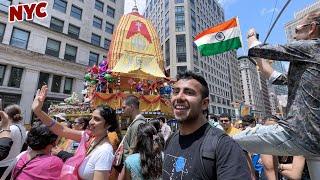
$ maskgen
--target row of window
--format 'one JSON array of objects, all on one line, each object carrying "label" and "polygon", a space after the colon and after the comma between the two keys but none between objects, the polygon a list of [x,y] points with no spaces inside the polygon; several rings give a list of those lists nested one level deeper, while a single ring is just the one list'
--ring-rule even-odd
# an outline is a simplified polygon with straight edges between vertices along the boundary
[{"label": "row of window", "polygon": [[[27,49],[30,33],[31,32],[27,31],[14,27],[13,30],[10,42],[10,45],[16,47],[24,49]],[[45,54],[50,55],[55,57],[59,57],[61,42],[61,41],[56,40],[49,38],[48,37],[46,47]],[[78,48],[75,46],[71,45],[67,43],[65,49],[64,59],[74,62],[75,62]],[[99,54],[92,52],[90,52],[89,59],[89,65],[91,66],[94,64],[98,64]],[[0,37],[1,41],[0,42],[2,42],[2,38],[5,30],[5,25],[0,23]],[[105,43],[104,47],[107,49],[109,48],[111,41],[107,39],[105,39]],[[100,40],[99,38],[99,42],[100,44]]]},{"label": "row of window", "polygon": [[[11,69],[9,79],[7,86],[9,87],[20,88],[22,78],[24,69],[23,68],[15,67],[11,67]],[[60,93],[60,90],[62,82],[62,76],[57,75],[53,75],[52,77],[51,92],[55,92]],[[72,78],[65,77],[64,82],[64,87],[62,92],[66,94],[71,94],[72,90],[72,86],[73,80]],[[50,75],[48,73],[44,73],[40,72],[38,83],[38,89],[42,87],[41,86],[49,83],[49,79]],[[0,86],[3,86],[4,84],[5,73],[7,69],[7,66],[5,65],[0,64]]]},{"label": "row of window", "polygon": [[[51,82],[51,86],[50,90],[51,92],[60,93],[61,91],[60,91],[63,79],[63,76],[52,74],[47,73],[43,72],[40,72],[38,83],[38,89],[39,89],[44,85],[48,85],[50,81],[48,80],[52,78]],[[71,94],[73,85],[73,79],[71,78],[65,77],[64,82],[64,86],[62,92],[64,93],[67,94]]]},{"label": "row of window", "polygon": [[[50,23],[50,28],[58,32],[63,32],[64,23],[65,22],[57,18],[53,17],[52,16]],[[72,24],[69,24],[68,31],[68,35],[75,38],[79,38],[80,32],[80,27],[78,27]],[[93,26],[100,29],[102,28],[102,19],[98,18],[99,17],[94,16],[93,21]],[[113,34],[114,29],[114,25],[108,22],[106,22],[105,32],[110,33],[108,34]],[[100,46],[100,43],[99,44]]]},{"label": "row of window", "polygon": [[[59,57],[60,49],[61,42],[59,41],[48,38],[46,48],[45,54],[50,55],[55,57]],[[69,60],[74,62],[76,59],[77,51],[77,47],[69,44],[66,44],[64,59]],[[99,56],[99,54],[92,52],[90,52],[89,57],[89,66],[93,66],[94,64],[98,64]],[[107,42],[110,44],[110,43],[108,40]]]},{"label": "row of window", "polygon": [[[67,5],[67,1],[63,0],[54,0],[53,9],[57,10],[61,12],[66,13]],[[72,3],[70,14],[70,16],[80,20],[82,19],[82,10],[81,8],[76,6],[73,4]],[[99,11],[103,12],[104,8],[104,3],[98,0],[96,0],[95,3],[95,9],[97,9]],[[107,16],[114,18],[115,16],[115,9],[109,6],[107,6],[107,13],[106,11]]]}]

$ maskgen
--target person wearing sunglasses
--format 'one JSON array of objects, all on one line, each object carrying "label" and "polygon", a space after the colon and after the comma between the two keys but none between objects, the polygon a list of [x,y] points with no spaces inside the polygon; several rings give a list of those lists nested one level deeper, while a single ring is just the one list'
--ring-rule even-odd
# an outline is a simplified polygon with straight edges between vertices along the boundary
[{"label": "person wearing sunglasses", "polygon": [[237,134],[241,132],[242,131],[232,126],[231,118],[229,114],[224,113],[220,115],[219,120],[220,124],[223,128],[227,135],[228,134],[230,136],[235,136],[233,135]]},{"label": "person wearing sunglasses", "polygon": [[[248,56],[254,58],[262,72],[269,76],[270,82],[277,85],[288,85],[288,90],[287,117],[279,121],[278,124],[267,126],[258,125],[254,128],[249,128],[233,138],[247,151],[251,152],[284,156],[293,155],[301,155],[305,156],[309,167],[311,179],[318,179],[320,175],[320,104],[320,28],[320,10],[310,12],[300,20],[296,28],[295,36],[294,37],[296,41],[283,45],[259,45],[255,30],[251,29],[248,33],[248,44],[249,48]],[[290,61],[289,72],[285,75],[273,70],[268,60]]]}]

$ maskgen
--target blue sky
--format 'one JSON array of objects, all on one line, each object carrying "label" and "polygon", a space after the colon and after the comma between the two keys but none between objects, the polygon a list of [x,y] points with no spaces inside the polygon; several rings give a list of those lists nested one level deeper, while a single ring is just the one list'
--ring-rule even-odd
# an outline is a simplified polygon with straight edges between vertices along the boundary
[{"label": "blue sky", "polygon": [[[233,18],[231,17],[238,16],[239,18],[243,38],[243,42],[246,48],[246,41],[245,36],[247,31],[252,27],[254,27],[260,35],[260,39],[262,42],[265,38],[270,27],[278,14],[287,1],[288,0],[220,0],[221,3],[225,11],[225,15],[226,19]],[[285,24],[290,21],[294,19],[294,13],[315,2],[315,0],[291,0],[291,1],[281,16],[271,33],[266,43],[273,44],[283,44],[287,42],[284,29]],[[237,51],[239,55],[243,55],[243,51],[241,49]],[[273,11],[274,12],[273,19],[272,17]]]},{"label": "blue sky", "polygon": [[[246,33],[251,27],[255,28],[260,35],[260,39],[262,42],[265,38],[270,27],[278,14],[287,1],[288,0],[218,0],[221,4],[224,9],[225,15],[225,20],[229,19],[237,15],[239,18],[243,38],[243,46],[245,47],[238,50],[238,54],[239,56],[247,54],[246,44],[247,44],[245,37]],[[283,13],[275,26],[272,31],[266,43],[273,44],[283,44],[287,42],[284,29],[285,24],[290,21],[294,19],[294,13],[317,1],[315,0],[291,0],[291,1]],[[125,14],[132,11],[131,10],[134,4],[134,0],[125,0]],[[140,12],[142,14],[145,8],[145,0],[137,0],[137,4]],[[285,64],[286,68],[288,68],[288,64]]]},{"label": "blue sky", "polygon": [[[254,27],[260,35],[260,40],[263,41],[264,40],[271,25],[282,8],[287,1],[288,0],[219,0],[224,9],[225,13],[226,20],[231,18],[235,16],[239,17],[245,50],[246,52],[246,42],[245,35],[249,28]],[[291,0],[290,4],[287,7],[278,21],[270,35],[266,43],[275,44],[281,44],[286,43],[286,40],[284,28],[285,24],[290,21],[294,19],[294,13],[315,2],[317,0]],[[125,13],[131,12],[131,10],[134,4],[134,0],[125,0]],[[141,14],[145,8],[145,0],[137,0],[137,4]],[[239,49],[238,55],[242,55],[243,53],[242,49]],[[272,17],[273,11],[274,12],[273,19]]]}]

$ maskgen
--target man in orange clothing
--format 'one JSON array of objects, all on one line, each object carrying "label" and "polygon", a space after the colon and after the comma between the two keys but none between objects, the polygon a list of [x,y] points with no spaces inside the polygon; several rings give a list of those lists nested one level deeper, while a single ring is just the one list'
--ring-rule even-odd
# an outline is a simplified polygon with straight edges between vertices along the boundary
[{"label": "man in orange clothing", "polygon": [[219,121],[221,125],[226,133],[227,134],[232,137],[233,136],[241,132],[242,131],[232,126],[231,119],[230,115],[226,113],[222,114],[221,114],[219,118]]}]

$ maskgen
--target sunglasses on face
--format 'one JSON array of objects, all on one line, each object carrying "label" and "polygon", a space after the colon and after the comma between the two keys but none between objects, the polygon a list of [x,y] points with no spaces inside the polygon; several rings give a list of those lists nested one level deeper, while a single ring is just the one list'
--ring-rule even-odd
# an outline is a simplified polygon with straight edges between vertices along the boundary
[{"label": "sunglasses on face", "polygon": [[220,122],[231,122],[228,120],[220,120]]}]

